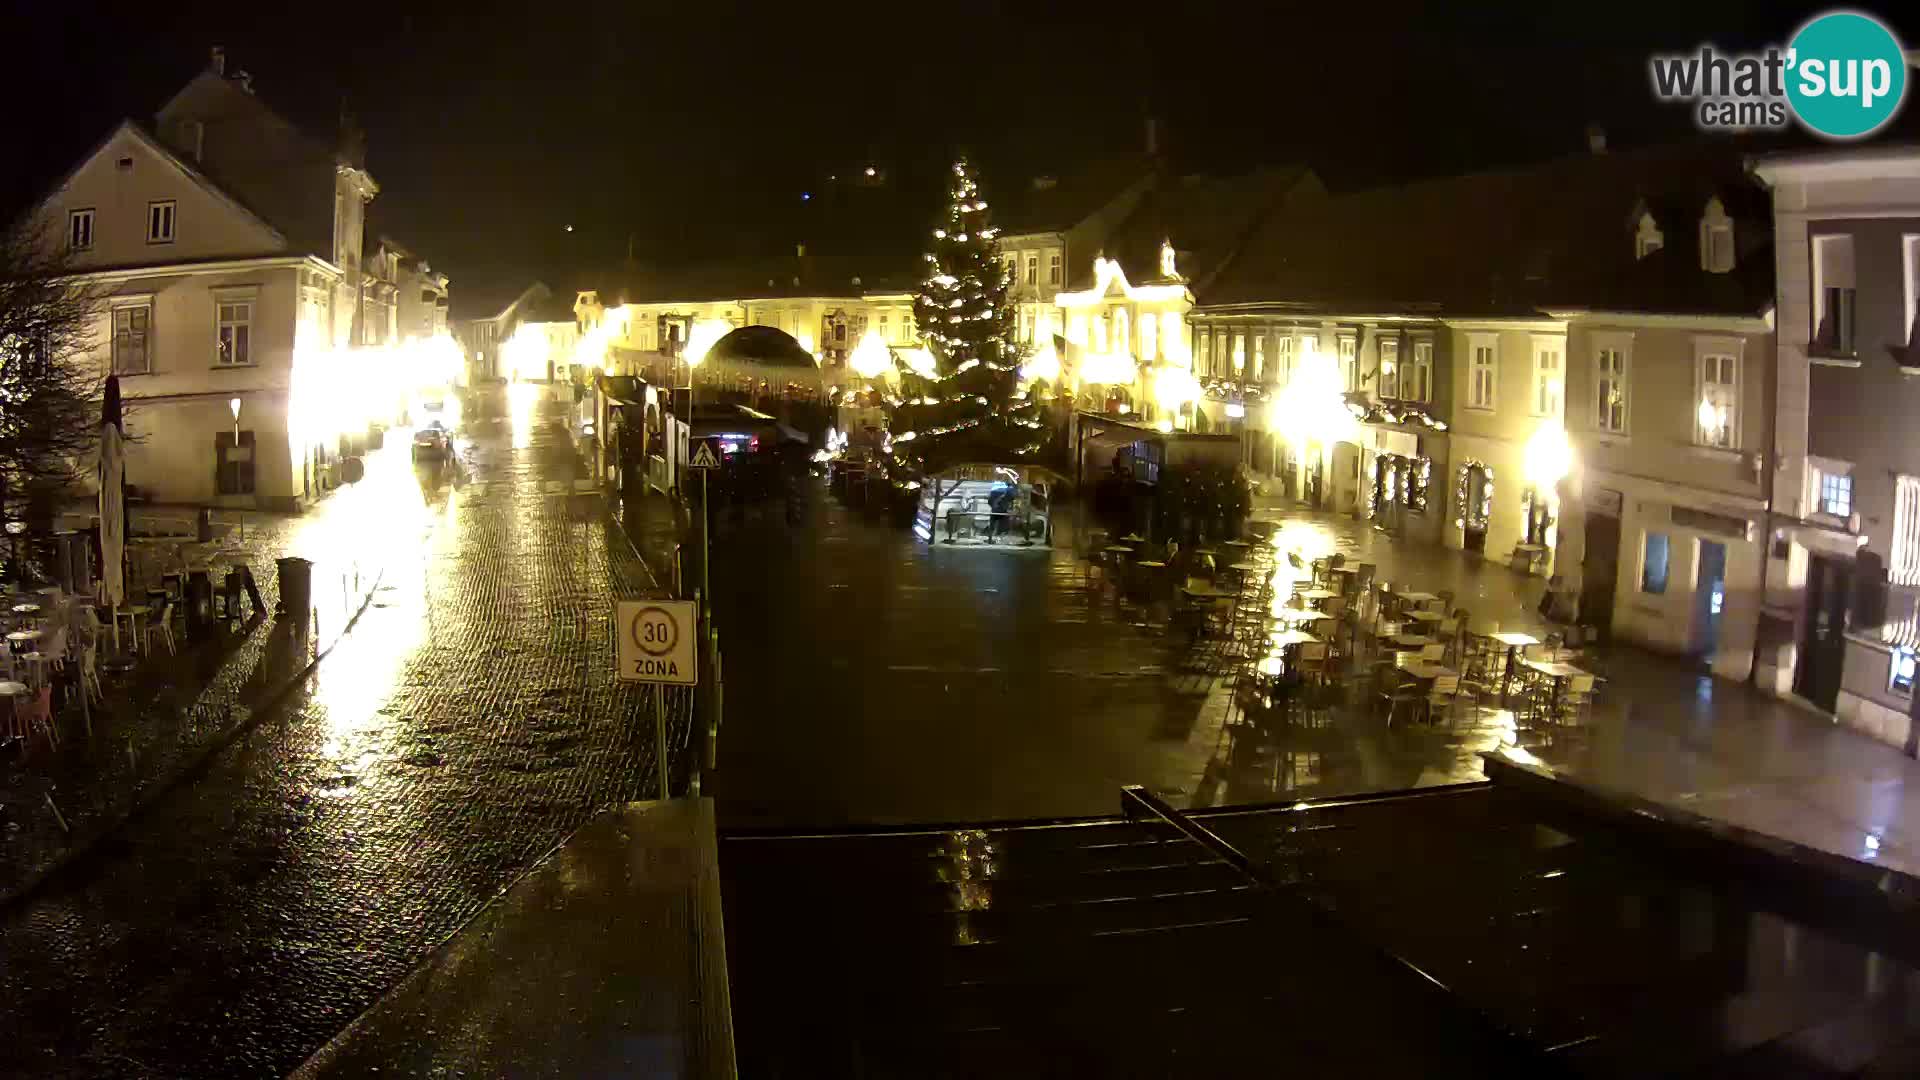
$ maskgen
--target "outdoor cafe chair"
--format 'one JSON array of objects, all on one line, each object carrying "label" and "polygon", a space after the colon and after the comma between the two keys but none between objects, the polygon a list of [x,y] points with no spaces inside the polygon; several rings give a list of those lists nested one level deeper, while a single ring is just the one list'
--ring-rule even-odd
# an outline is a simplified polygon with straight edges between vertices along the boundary
[{"label": "outdoor cafe chair", "polygon": [[1425,703],[1424,697],[1419,691],[1416,683],[1409,677],[1394,669],[1390,686],[1382,691],[1379,699],[1386,708],[1386,722],[1389,728],[1403,705],[1410,711],[1420,709]]},{"label": "outdoor cafe chair", "polygon": [[156,633],[162,635],[170,654],[177,654],[177,648],[172,629],[171,621],[174,603],[170,598],[164,604],[157,619],[150,621],[145,629],[146,636],[145,651],[151,654],[153,638]]},{"label": "outdoor cafe chair", "polygon": [[1324,684],[1327,680],[1328,646],[1323,643],[1302,643],[1298,650],[1298,660],[1302,673],[1315,683]]},{"label": "outdoor cafe chair", "polygon": [[1436,708],[1446,716],[1450,725],[1453,721],[1453,712],[1458,702],[1460,693],[1460,678],[1456,675],[1438,675],[1434,679],[1427,696],[1427,710],[1430,721]]},{"label": "outdoor cafe chair", "polygon": [[30,695],[24,700],[14,697],[14,703],[22,730],[29,740],[36,731],[45,735],[50,747],[57,748],[59,739],[52,718],[50,684],[30,689]]}]

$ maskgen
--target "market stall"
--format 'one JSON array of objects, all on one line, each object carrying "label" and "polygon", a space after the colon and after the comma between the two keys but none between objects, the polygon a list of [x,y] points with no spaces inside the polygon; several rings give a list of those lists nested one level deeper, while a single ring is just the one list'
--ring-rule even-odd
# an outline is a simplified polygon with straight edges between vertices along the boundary
[{"label": "market stall", "polygon": [[1052,498],[1065,477],[1043,466],[966,463],[951,465],[930,476],[922,483],[914,530],[921,539],[942,545],[1044,549],[1052,545]]}]

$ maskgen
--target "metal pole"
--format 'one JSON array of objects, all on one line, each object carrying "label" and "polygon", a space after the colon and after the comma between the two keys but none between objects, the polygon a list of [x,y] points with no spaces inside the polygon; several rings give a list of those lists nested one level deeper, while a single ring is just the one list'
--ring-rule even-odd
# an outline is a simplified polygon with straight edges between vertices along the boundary
[{"label": "metal pole", "polygon": [[[702,477],[702,552],[701,565],[702,577],[701,586],[705,604],[711,604],[710,567],[711,548],[710,539],[711,516],[709,476],[713,469],[708,468],[699,470]],[[704,621],[705,607],[699,611]]]},{"label": "metal pole", "polygon": [[652,694],[657,762],[659,799],[665,801],[670,798],[669,783],[669,764],[667,754],[667,742],[665,726],[666,713],[662,699],[665,687],[655,684]]}]

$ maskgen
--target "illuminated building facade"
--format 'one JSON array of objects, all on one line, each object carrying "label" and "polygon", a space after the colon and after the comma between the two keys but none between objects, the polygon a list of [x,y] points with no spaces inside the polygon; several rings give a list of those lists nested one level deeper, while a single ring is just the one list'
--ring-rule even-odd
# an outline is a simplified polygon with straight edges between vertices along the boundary
[{"label": "illuminated building facade", "polygon": [[[1280,385],[1274,416],[1283,489],[1312,504],[1362,518],[1398,535],[1448,545],[1540,575],[1559,575],[1579,598],[1579,618],[1660,649],[1699,656],[1720,672],[1743,674],[1752,661],[1760,571],[1757,530],[1766,502],[1751,450],[1767,445],[1771,419],[1759,388],[1769,382],[1771,268],[1764,222],[1754,222],[1754,190],[1737,155],[1712,147],[1585,155],[1515,172],[1460,177],[1341,197],[1269,218],[1200,298],[1193,315],[1195,367],[1204,381],[1264,367]],[[1313,372],[1311,390],[1286,394],[1305,369]]]},{"label": "illuminated building facade", "polygon": [[1794,695],[1860,731],[1915,754],[1914,656],[1920,644],[1920,443],[1913,435],[1920,409],[1920,191],[1920,154],[1910,146],[1864,145],[1758,159],[1754,170],[1771,190],[1778,314],[1777,376],[1763,386],[1778,407],[1774,441],[1777,452],[1762,473],[1771,482],[1773,516],[1768,541],[1765,630],[1757,673],[1760,684],[1777,693]]},{"label": "illuminated building facade", "polygon": [[102,370],[120,374],[130,431],[126,480],[155,501],[292,508],[322,493],[332,482],[333,463],[386,412],[368,391],[384,374],[340,357],[370,330],[362,255],[365,205],[377,192],[356,133],[346,129],[337,141],[316,139],[294,128],[256,97],[246,72],[228,73],[223,52],[215,50],[212,62],[160,109],[152,130],[125,120],[75,166],[35,211],[52,239],[65,247],[76,270],[106,290],[95,350]]}]

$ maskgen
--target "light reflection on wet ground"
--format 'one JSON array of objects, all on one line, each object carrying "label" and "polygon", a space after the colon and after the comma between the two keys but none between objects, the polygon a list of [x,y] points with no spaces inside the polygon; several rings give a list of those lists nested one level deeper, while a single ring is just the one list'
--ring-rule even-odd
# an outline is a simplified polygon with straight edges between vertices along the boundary
[{"label": "light reflection on wet ground", "polygon": [[8,911],[0,932],[0,994],[8,1003],[11,1037],[0,1044],[0,1073],[87,1076],[280,1076],[347,1022],[521,870],[604,804],[641,796],[652,787],[651,737],[631,695],[611,678],[608,605],[615,593],[638,594],[644,571],[595,508],[570,496],[571,455],[547,425],[533,423],[520,450],[506,424],[476,430],[459,468],[401,467],[373,475],[300,523],[319,552],[315,598],[338,592],[340,569],[385,572],[371,607],[302,693],[213,760],[202,775],[24,904]]}]

